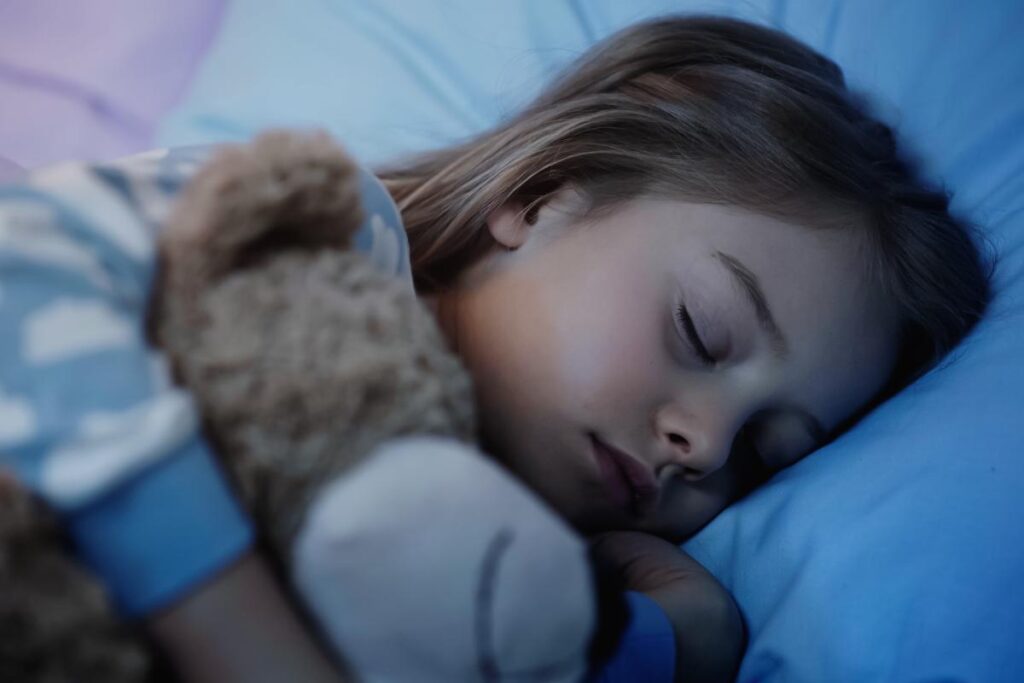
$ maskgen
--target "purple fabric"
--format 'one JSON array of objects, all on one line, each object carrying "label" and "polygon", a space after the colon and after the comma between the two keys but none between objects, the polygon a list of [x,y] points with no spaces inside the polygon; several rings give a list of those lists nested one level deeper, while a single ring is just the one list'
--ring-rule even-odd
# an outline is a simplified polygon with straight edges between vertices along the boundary
[{"label": "purple fabric", "polygon": [[65,159],[101,160],[151,148],[156,121],[181,97],[219,26],[225,0],[91,0],[85,3],[62,0],[6,0],[0,4],[0,154],[27,168]]},{"label": "purple fabric", "polygon": [[[9,182],[19,177],[24,171],[20,166],[9,160],[2,157],[0,157],[0,183]],[[0,97],[0,101],[2,101],[2,97]]]}]

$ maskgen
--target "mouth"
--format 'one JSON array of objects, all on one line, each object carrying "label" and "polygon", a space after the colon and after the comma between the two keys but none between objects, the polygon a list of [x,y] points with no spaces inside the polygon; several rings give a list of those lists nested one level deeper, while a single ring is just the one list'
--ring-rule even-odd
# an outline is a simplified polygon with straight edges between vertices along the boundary
[{"label": "mouth", "polygon": [[594,452],[594,457],[599,467],[603,484],[613,504],[624,510],[632,517],[643,518],[653,510],[659,496],[659,485],[651,470],[634,457],[603,442],[592,432],[590,436]]}]

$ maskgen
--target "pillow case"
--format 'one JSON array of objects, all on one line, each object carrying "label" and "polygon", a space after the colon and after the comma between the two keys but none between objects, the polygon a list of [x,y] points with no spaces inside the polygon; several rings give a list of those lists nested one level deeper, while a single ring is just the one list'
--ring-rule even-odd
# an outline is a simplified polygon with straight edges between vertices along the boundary
[{"label": "pillow case", "polygon": [[1024,513],[1024,165],[1024,56],[1016,34],[1024,22],[1024,6],[1010,0],[968,4],[949,0],[790,1],[772,0],[689,2],[675,0],[487,3],[463,0],[280,3],[239,0],[229,8],[223,29],[183,104],[161,127],[163,145],[246,137],[271,125],[324,125],[369,164],[449,143],[488,127],[529,100],[547,78],[594,42],[636,20],[672,12],[715,11],[784,29],[837,61],[853,88],[871,93],[875,107],[931,176],[954,191],[953,210],[980,225],[1000,255],[991,314],[948,361],[870,415],[846,436],[798,464],[719,516],[685,546],[732,590],[747,619],[751,641],[740,672],[740,681],[847,681],[884,680],[1017,681],[1024,675],[1024,549],[1016,523]]},{"label": "pillow case", "polygon": [[0,154],[29,167],[70,159],[93,160],[107,159],[152,147],[155,123],[182,94],[218,24],[225,0],[178,0],[174,2],[140,2],[136,0],[91,0],[85,3],[62,0],[17,0],[0,4]]},{"label": "pillow case", "polygon": [[0,156],[0,183],[11,182],[16,178],[20,177],[24,171],[24,169],[10,160]]}]

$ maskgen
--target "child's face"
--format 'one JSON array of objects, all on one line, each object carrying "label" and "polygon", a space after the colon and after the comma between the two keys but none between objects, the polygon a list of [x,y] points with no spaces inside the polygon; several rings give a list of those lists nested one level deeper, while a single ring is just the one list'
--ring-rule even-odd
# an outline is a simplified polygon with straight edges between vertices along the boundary
[{"label": "child's face", "polygon": [[[439,320],[475,379],[485,449],[505,463],[583,532],[636,528],[679,539],[694,532],[767,474],[799,460],[878,391],[892,368],[896,351],[896,325],[885,307],[884,293],[866,285],[858,241],[849,231],[811,230],[734,208],[645,197],[592,224],[571,224],[555,204],[542,208],[534,225],[523,223],[508,206],[492,214],[488,224],[497,241],[516,250],[496,249],[466,272],[456,293],[443,298]],[[593,437],[628,454],[628,472],[594,447]],[[759,454],[743,447],[747,436]]]}]

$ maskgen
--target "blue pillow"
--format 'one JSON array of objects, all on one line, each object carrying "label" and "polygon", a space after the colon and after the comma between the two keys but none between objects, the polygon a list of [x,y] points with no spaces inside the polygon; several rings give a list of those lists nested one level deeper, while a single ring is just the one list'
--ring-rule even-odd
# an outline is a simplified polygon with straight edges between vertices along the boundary
[{"label": "blue pillow", "polygon": [[162,128],[162,144],[179,144],[245,137],[270,125],[325,125],[369,164],[448,143],[480,131],[526,102],[550,75],[602,37],[638,19],[678,11],[718,11],[787,30],[840,63],[852,87],[872,93],[877,112],[896,129],[930,175],[954,191],[953,211],[981,225],[998,249],[997,294],[991,313],[948,362],[881,407],[843,438],[783,473],[720,516],[685,546],[734,592],[748,622],[751,642],[739,676],[742,681],[845,681],[888,680],[1017,681],[1024,677],[1024,535],[1017,529],[1024,510],[1024,52],[1017,34],[1024,25],[1024,6],[1019,2],[935,0],[838,2],[767,0],[688,2],[677,0],[485,3],[469,0],[277,3],[239,0],[233,6],[190,94]]}]

